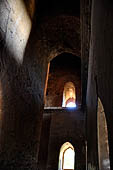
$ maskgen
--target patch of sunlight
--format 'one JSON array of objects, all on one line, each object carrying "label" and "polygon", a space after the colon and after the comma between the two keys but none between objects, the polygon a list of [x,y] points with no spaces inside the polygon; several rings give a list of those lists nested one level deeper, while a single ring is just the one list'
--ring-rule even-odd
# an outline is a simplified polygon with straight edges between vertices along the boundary
[{"label": "patch of sunlight", "polygon": [[64,162],[63,169],[74,169],[74,150],[73,150],[70,148],[68,149],[64,152]]},{"label": "patch of sunlight", "polygon": [[76,104],[74,102],[70,102],[65,106],[68,107],[76,107]]}]

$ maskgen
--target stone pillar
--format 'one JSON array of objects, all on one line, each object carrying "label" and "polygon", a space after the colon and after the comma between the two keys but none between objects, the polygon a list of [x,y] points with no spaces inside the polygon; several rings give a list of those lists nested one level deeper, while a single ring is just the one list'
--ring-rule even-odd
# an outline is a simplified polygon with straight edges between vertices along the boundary
[{"label": "stone pillar", "polygon": [[92,43],[92,26],[91,28],[91,37],[90,44],[89,59],[88,76],[87,94],[87,107],[86,124],[86,132],[87,138],[86,136],[87,142],[87,169],[90,170],[98,170],[98,151],[97,134],[97,102],[98,96],[97,96],[98,91],[97,86],[97,79],[95,75],[95,64],[94,59],[92,55],[93,50]]},{"label": "stone pillar", "polygon": [[82,103],[83,109],[86,105],[86,100],[87,84],[88,72],[88,68],[89,52],[90,40],[91,24],[91,0],[81,0],[80,3],[80,16],[81,32],[81,70],[82,82],[81,86],[82,84]]},{"label": "stone pillar", "polygon": [[[97,134],[97,112],[96,108],[97,104],[96,101],[97,103],[97,96],[96,83],[94,77],[91,73],[92,72],[89,68],[88,77],[88,84],[87,101],[87,112],[86,121],[87,125],[86,127],[87,131],[86,129],[87,139],[87,164],[88,170],[98,170],[98,155]],[[90,62],[91,66],[93,65]]]}]

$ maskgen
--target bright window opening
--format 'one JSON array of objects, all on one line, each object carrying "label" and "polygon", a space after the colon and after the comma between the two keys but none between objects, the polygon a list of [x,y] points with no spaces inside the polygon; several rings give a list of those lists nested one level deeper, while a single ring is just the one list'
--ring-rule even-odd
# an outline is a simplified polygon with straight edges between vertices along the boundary
[{"label": "bright window opening", "polygon": [[64,150],[64,158],[63,169],[74,169],[74,150],[72,148],[68,148],[65,152]]},{"label": "bright window opening", "polygon": [[59,161],[59,165],[58,170],[74,170],[75,160],[75,152],[73,146],[68,142],[67,142],[63,144],[60,150]]},{"label": "bright window opening", "polygon": [[68,107],[76,107],[76,104],[74,102],[70,102],[65,106]]},{"label": "bright window opening", "polygon": [[67,82],[64,87],[63,96],[63,100],[62,107],[76,107],[76,100],[75,87],[73,83],[71,82]]}]

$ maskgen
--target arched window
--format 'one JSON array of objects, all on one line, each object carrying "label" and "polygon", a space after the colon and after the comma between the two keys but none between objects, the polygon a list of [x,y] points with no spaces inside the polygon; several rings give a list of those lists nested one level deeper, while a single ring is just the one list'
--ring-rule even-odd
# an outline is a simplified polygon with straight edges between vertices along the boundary
[{"label": "arched window", "polygon": [[59,165],[58,170],[74,170],[75,158],[75,154],[74,147],[68,142],[67,142],[63,144],[60,150],[59,159]]},{"label": "arched window", "polygon": [[99,163],[99,170],[106,170],[110,169],[110,165],[109,152],[108,136],[108,132],[106,119],[104,109],[100,99],[98,97],[98,108],[97,117],[97,121],[98,137],[98,147]]},{"label": "arched window", "polygon": [[62,108],[63,107],[76,107],[76,98],[75,87],[73,83],[71,82],[67,82],[64,87],[63,96]]}]

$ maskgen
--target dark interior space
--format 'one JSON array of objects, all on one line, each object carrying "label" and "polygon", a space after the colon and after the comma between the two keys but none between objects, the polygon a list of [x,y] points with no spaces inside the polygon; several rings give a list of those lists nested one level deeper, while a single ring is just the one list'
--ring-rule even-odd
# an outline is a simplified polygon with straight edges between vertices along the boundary
[{"label": "dark interior space", "polygon": [[37,7],[38,15],[41,17],[46,16],[50,16],[65,15],[76,16],[80,17],[80,2],[79,0],[73,1],[75,0],[70,0],[70,2],[63,0],[62,1],[58,0],[53,0],[55,1],[49,0],[50,1],[39,0],[37,3]]},{"label": "dark interior space", "polygon": [[0,170],[108,170],[113,169],[113,78],[113,2],[106,0],[72,0],[68,1],[60,0],[0,0]]}]

